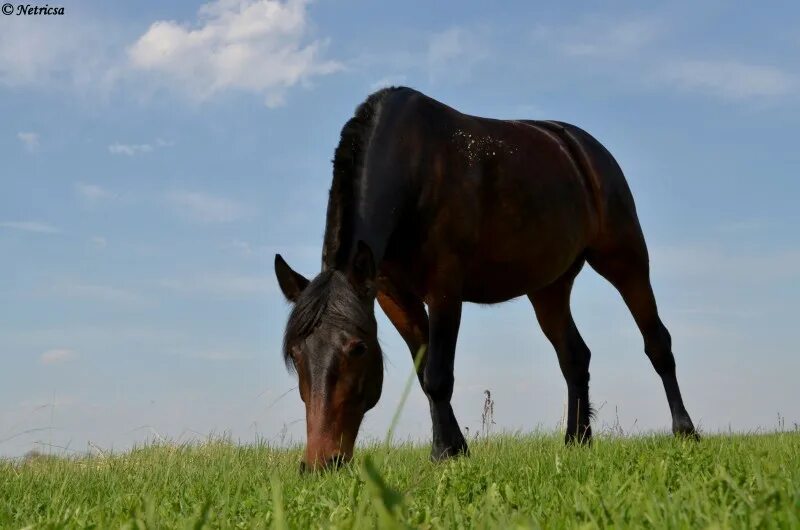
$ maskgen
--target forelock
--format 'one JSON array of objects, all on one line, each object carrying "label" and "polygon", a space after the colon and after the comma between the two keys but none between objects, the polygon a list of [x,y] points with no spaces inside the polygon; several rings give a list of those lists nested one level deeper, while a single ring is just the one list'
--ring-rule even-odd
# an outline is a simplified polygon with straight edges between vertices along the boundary
[{"label": "forelock", "polygon": [[367,311],[345,275],[332,268],[321,273],[309,283],[298,298],[289,316],[284,337],[283,352],[285,364],[289,370],[293,369],[290,351],[292,345],[308,337],[324,323],[328,324],[352,333],[368,333],[374,324],[374,320]]}]

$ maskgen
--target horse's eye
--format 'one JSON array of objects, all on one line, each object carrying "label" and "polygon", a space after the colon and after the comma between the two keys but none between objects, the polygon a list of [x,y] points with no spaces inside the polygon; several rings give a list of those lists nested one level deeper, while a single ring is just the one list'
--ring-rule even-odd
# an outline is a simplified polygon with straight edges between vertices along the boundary
[{"label": "horse's eye", "polygon": [[358,357],[362,356],[367,352],[367,347],[365,343],[360,341],[351,346],[348,352],[349,356]]},{"label": "horse's eye", "polygon": [[289,355],[293,363],[297,363],[298,360],[300,356],[300,350],[297,346],[290,348]]}]

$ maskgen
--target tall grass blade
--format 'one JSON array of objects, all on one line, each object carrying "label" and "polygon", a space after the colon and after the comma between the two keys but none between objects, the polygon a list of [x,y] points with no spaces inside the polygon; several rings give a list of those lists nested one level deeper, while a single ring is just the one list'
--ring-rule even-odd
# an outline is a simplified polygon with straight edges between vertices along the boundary
[{"label": "tall grass blade", "polygon": [[285,516],[282,491],[282,485],[276,473],[271,476],[273,508],[273,521],[272,528],[275,530],[288,530],[288,525]]},{"label": "tall grass blade", "polygon": [[386,436],[385,445],[387,448],[390,446],[396,425],[397,424],[408,397],[412,385],[420,366],[426,352],[426,345],[422,345],[419,349],[414,359],[414,364],[413,369],[406,382],[401,398],[395,411],[389,428]]}]

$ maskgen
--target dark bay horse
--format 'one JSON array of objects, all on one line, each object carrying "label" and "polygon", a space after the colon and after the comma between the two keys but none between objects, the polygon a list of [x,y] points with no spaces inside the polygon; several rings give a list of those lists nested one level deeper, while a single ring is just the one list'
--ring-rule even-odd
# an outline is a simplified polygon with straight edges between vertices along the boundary
[{"label": "dark bay horse", "polygon": [[400,86],[381,90],[367,97],[344,127],[335,153],[322,256],[322,271],[311,281],[291,269],[278,254],[275,259],[276,276],[284,295],[293,303],[284,338],[285,362],[298,373],[300,394],[306,406],[307,438],[304,466],[315,469],[349,460],[364,413],[377,403],[382,389],[383,365],[374,312],[376,299],[413,354],[425,350],[417,375],[430,404],[433,436],[432,458],[439,459],[467,452],[467,446],[450,404],[454,383],[454,358],[463,302],[493,304],[524,295],[530,299],[540,326],[555,349],[568,390],[567,442],[590,440],[589,352],[571,316],[569,292],[585,261],[618,289],[644,338],[644,350],[664,383],[675,434],[697,436],[684,405],[677,380],[670,335],[659,317],[649,278],[649,257],[632,196],[622,172],[612,155],[594,138],[576,126],[554,121],[498,120],[465,115],[417,91]]}]

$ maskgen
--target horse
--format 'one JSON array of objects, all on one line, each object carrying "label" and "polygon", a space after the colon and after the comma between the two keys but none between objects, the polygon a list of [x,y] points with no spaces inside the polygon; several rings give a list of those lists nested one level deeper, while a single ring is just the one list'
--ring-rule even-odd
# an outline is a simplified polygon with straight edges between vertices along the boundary
[{"label": "horse", "polygon": [[352,459],[356,437],[364,415],[380,398],[383,379],[383,355],[376,335],[375,300],[417,358],[417,378],[430,404],[433,461],[468,453],[468,447],[451,405],[457,339],[463,303],[494,304],[527,295],[541,328],[554,349],[569,393],[565,443],[589,443],[592,437],[589,386],[590,353],[571,315],[570,296],[573,282],[586,262],[619,291],[643,337],[645,352],[664,385],[675,435],[698,437],[679,390],[670,334],[659,316],[649,277],[649,257],[633,198],[620,166],[601,143],[579,127],[561,121],[503,120],[466,115],[409,87],[388,87],[371,94],[344,125],[335,151],[323,242],[321,272],[310,280],[292,269],[278,253],[274,258],[278,285],[291,306],[284,335],[283,356],[288,369],[297,372],[299,392],[306,409],[307,442],[301,467],[309,471],[338,466]]}]

